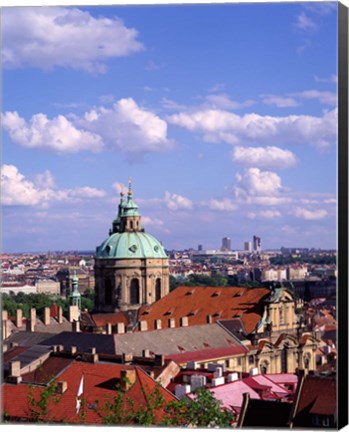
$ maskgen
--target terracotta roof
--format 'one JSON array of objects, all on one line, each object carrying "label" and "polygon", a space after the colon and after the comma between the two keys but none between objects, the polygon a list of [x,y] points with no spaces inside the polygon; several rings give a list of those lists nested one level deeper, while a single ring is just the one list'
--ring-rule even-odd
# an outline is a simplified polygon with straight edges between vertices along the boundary
[{"label": "terracotta roof", "polygon": [[305,426],[309,423],[311,414],[324,415],[336,415],[336,377],[313,376],[309,375],[305,377],[304,382],[299,395],[299,401],[295,415],[294,426]]},{"label": "terracotta roof", "polygon": [[3,354],[3,364],[8,362],[12,360],[15,357],[28,349],[27,347],[20,346],[16,346],[7,351]]},{"label": "terracotta roof", "polygon": [[99,327],[104,326],[108,323],[114,325],[118,323],[124,323],[126,327],[129,323],[127,316],[122,312],[118,312],[116,313],[103,313],[93,314],[92,317],[93,321],[94,321],[96,326]]},{"label": "terracotta roof", "polygon": [[66,358],[60,357],[49,357],[43,364],[33,371],[22,375],[22,382],[36,384],[48,384],[52,380],[68,366],[73,362],[73,359]]},{"label": "terracotta roof", "polygon": [[[124,403],[124,412],[128,412],[131,406],[127,399],[133,400],[136,409],[141,406],[147,407],[149,403],[149,396],[157,387],[167,403],[177,399],[164,388],[158,386],[155,381],[139,368],[124,365],[96,364],[83,363],[74,361],[57,379],[57,381],[65,381],[69,386],[63,395],[56,395],[48,401],[48,416],[44,419],[53,422],[64,422],[65,424],[82,423],[82,417],[76,413],[76,397],[82,376],[84,376],[84,390],[83,394],[86,404],[84,410],[86,424],[101,424],[102,420],[99,414],[103,415],[103,411],[97,412],[96,407],[96,400],[103,407],[106,400],[111,401],[116,394],[115,387],[120,380],[122,370],[135,370],[136,376],[136,381],[125,394]],[[24,384],[15,385],[3,384],[3,409],[11,418],[28,418],[28,397],[31,386]],[[43,391],[43,387],[34,386],[34,397],[39,399],[39,394]],[[157,412],[157,416],[163,416],[164,412],[160,408]]]},{"label": "terracotta roof", "polygon": [[[140,308],[138,318],[138,320],[145,320],[148,324],[148,329],[154,329],[154,320],[161,320],[162,324],[162,329],[168,327],[168,318],[174,318],[177,326],[181,317],[188,317],[189,325],[207,324],[207,316],[211,315],[213,321],[231,319],[235,317],[240,316],[248,334],[254,330],[261,319],[264,309],[264,300],[269,296],[270,290],[266,288],[217,287],[192,287],[180,286],[152,305],[146,305]],[[191,315],[192,311],[196,311],[195,315]]]}]

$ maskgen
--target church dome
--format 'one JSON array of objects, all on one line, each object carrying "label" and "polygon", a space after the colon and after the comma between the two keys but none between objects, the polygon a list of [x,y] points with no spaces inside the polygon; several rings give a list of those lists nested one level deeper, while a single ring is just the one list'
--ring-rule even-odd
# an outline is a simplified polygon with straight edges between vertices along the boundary
[{"label": "church dome", "polygon": [[164,258],[168,258],[162,245],[158,240],[151,235],[144,232],[140,225],[141,216],[138,210],[138,205],[134,202],[131,184],[131,180],[129,180],[129,188],[126,202],[124,199],[124,193],[121,191],[121,198],[119,203],[117,216],[113,222],[113,226],[110,231],[109,236],[96,250],[96,258],[125,259]]},{"label": "church dome", "polygon": [[97,249],[96,254],[96,258],[127,259],[164,258],[168,258],[163,247],[160,242],[151,235],[144,232],[137,231],[135,232],[124,232],[111,234]]}]

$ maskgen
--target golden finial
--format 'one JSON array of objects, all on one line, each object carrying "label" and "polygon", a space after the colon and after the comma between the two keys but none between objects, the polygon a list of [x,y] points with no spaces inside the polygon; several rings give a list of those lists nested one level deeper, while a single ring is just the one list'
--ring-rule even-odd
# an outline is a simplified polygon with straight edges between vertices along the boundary
[{"label": "golden finial", "polygon": [[120,195],[123,196],[124,194],[124,188],[125,188],[124,184],[120,183],[119,185],[120,189]]}]

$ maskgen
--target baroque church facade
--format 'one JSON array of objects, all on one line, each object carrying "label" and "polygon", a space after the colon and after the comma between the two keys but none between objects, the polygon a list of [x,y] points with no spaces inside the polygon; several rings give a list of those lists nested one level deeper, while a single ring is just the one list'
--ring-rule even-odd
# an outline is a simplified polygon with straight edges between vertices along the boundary
[{"label": "baroque church facade", "polygon": [[169,293],[169,261],[163,246],[158,240],[146,232],[141,225],[141,217],[137,205],[134,201],[131,180],[129,180],[129,186],[126,200],[122,191],[120,195],[120,199],[117,216],[113,222],[108,237],[96,250],[94,270],[95,274],[96,312],[113,312],[133,310],[137,310],[141,305],[153,303]]}]

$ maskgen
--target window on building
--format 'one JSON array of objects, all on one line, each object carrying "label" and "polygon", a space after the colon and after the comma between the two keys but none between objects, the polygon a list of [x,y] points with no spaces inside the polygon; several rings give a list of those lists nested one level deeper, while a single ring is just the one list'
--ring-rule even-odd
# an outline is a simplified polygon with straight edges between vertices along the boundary
[{"label": "window on building", "polygon": [[133,230],[133,221],[130,221],[130,229]]},{"label": "window on building", "polygon": [[241,366],[242,362],[241,358],[239,358],[241,357],[237,358],[237,365],[240,366]]},{"label": "window on building", "polygon": [[309,357],[305,356],[307,357],[304,357],[304,368],[308,369],[309,367],[309,362],[310,364]]},{"label": "window on building", "polygon": [[112,303],[112,282],[110,278],[108,276],[105,280],[105,304],[107,305],[111,305]]},{"label": "window on building", "polygon": [[281,353],[281,372],[283,373],[287,373],[287,353],[288,355],[287,349],[288,348],[284,347]]},{"label": "window on building", "polygon": [[155,288],[155,297],[156,301],[160,300],[161,298],[161,279],[159,278],[156,279]]},{"label": "window on building", "polygon": [[250,355],[248,359],[249,363],[249,365],[255,364],[254,363],[254,356],[252,355]]},{"label": "window on building", "polygon": [[130,304],[138,304],[140,303],[139,286],[139,281],[137,278],[133,278],[131,281],[130,288]]}]

